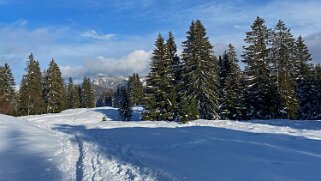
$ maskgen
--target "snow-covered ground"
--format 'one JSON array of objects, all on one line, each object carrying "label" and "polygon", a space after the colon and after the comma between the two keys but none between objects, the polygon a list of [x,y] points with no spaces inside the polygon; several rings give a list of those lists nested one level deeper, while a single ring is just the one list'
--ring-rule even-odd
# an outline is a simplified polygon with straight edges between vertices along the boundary
[{"label": "snow-covered ground", "polygon": [[[157,180],[305,180],[321,180],[321,121],[313,121],[271,120],[265,121],[257,120],[246,122],[219,120],[210,121],[206,120],[198,120],[185,124],[166,122],[139,121],[140,108],[135,109],[132,123],[119,121],[118,113],[116,109],[108,107],[101,108],[68,110],[58,114],[51,114],[16,118],[0,115],[0,180]],[[105,114],[108,121],[102,122],[102,118]]]}]

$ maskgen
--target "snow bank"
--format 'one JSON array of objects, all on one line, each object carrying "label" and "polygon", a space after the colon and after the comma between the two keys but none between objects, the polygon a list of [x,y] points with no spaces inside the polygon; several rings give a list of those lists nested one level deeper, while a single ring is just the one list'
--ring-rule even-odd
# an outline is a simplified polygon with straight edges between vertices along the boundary
[{"label": "snow bank", "polygon": [[61,172],[60,167],[64,159],[62,147],[62,137],[58,137],[51,131],[40,128],[31,122],[26,120],[2,115],[0,115],[0,180],[61,180],[71,178],[66,175],[68,170],[64,173]]}]

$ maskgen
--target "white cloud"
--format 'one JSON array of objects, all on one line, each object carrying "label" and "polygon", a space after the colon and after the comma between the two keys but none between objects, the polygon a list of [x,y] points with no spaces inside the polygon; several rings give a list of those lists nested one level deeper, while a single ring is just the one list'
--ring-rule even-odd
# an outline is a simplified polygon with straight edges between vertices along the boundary
[{"label": "white cloud", "polygon": [[107,58],[103,56],[99,56],[94,59],[90,59],[85,61],[83,65],[74,67],[69,66],[61,66],[61,70],[64,78],[72,77],[76,79],[81,78],[85,76],[91,76],[100,73],[102,73],[113,76],[118,75],[123,75],[127,76],[135,72],[144,75],[149,71],[149,67],[151,55],[151,51],[148,52],[143,50],[135,50],[127,55],[119,59],[113,58]]},{"label": "white cloud", "polygon": [[306,37],[304,37],[307,45],[309,49],[311,54],[312,54],[313,61],[316,63],[320,63],[321,65],[321,32],[319,32],[310,35]]},{"label": "white cloud", "polygon": [[95,39],[102,40],[109,40],[113,38],[114,37],[116,36],[113,34],[99,34],[94,30],[89,30],[87,31],[82,33],[81,35],[82,37]]}]

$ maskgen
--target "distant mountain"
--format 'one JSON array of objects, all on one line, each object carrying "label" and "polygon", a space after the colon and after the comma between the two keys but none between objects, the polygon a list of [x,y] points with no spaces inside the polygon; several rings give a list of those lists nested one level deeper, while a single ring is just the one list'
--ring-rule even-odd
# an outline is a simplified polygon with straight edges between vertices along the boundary
[{"label": "distant mountain", "polygon": [[[109,76],[105,74],[102,74],[100,73],[91,78],[92,80],[93,87],[95,94],[96,99],[98,99],[100,95],[101,95],[108,90],[106,89],[111,89],[116,90],[117,88],[122,86],[126,86],[128,82],[128,77],[122,76]],[[143,83],[144,86],[146,82],[146,78],[145,77],[141,77],[140,79]]]},{"label": "distant mountain", "polygon": [[120,76],[110,76],[103,74],[98,74],[92,78],[94,86],[95,85],[103,88],[112,89],[117,89],[117,87],[123,86],[127,84],[128,82],[128,77]]}]

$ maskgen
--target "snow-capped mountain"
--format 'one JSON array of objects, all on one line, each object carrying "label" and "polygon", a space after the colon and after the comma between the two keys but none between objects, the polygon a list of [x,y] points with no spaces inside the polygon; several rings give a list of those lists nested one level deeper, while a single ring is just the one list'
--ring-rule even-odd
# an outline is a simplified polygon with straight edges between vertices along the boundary
[{"label": "snow-capped mountain", "polygon": [[[118,89],[116,88],[127,84],[128,82],[128,77],[122,76],[109,76],[105,74],[100,74],[102,73],[98,74],[92,78],[93,82],[94,85],[99,87],[113,89]],[[143,85],[145,85],[146,79],[145,77],[141,77],[140,79],[143,83]]]},{"label": "snow-capped mountain", "polygon": [[93,84],[100,87],[106,88],[115,89],[120,86],[125,85],[126,85],[128,81],[128,77],[120,76],[110,76],[103,74],[98,74],[91,80],[93,80]]}]

